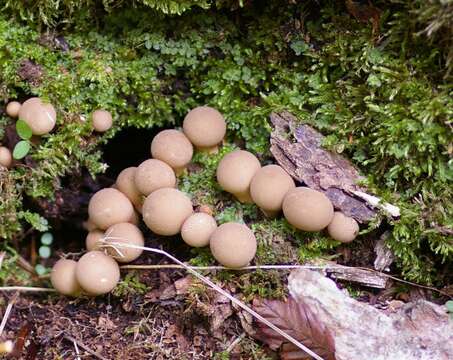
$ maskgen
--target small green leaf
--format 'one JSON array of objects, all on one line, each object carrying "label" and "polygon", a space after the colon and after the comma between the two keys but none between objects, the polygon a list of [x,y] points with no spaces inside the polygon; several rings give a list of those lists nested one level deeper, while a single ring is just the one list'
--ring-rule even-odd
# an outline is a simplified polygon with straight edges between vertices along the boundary
[{"label": "small green leaf", "polygon": [[18,136],[24,140],[27,140],[31,138],[32,136],[32,131],[28,124],[24,121],[20,119],[16,122],[16,129]]},{"label": "small green leaf", "polygon": [[22,140],[17,143],[13,151],[13,155],[14,159],[21,159],[25,157],[28,153],[31,147],[29,142],[25,140]]},{"label": "small green leaf", "polygon": [[47,273],[48,271],[48,269],[44,266],[40,264],[38,264],[35,266],[35,270],[38,275],[41,276]]},{"label": "small green leaf", "polygon": [[448,312],[453,314],[453,301],[451,300],[450,300],[446,302],[445,305],[447,309]]},{"label": "small green leaf", "polygon": [[51,254],[51,249],[47,246],[41,246],[38,251],[41,258],[49,258]]},{"label": "small green leaf", "polygon": [[53,237],[52,233],[48,232],[44,233],[43,233],[41,237],[41,243],[44,245],[51,245],[53,241]]}]

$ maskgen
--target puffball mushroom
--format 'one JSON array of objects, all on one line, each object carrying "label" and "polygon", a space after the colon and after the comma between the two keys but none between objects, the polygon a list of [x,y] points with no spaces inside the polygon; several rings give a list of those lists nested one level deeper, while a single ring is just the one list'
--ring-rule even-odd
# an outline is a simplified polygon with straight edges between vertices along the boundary
[{"label": "puffball mushroom", "polygon": [[56,112],[54,108],[51,104],[45,103],[39,98],[35,97],[27,100],[23,103],[19,110],[18,114],[19,118],[26,122],[31,129],[34,135],[43,135],[51,132],[54,127],[56,123]]},{"label": "puffball mushroom", "polygon": [[65,259],[61,259],[55,263],[52,269],[50,279],[53,287],[60,293],[64,295],[75,296],[81,292],[81,288],[78,281],[76,276],[76,272],[77,262],[73,260]]},{"label": "puffball mushroom", "polygon": [[256,253],[257,245],[256,239],[253,233],[246,225],[233,222],[229,222],[221,225],[212,233],[210,240],[210,247],[212,254],[217,261],[223,265],[230,268],[238,268],[247,266],[254,257]]},{"label": "puffball mushroom", "polygon": [[101,244],[100,240],[104,237],[104,232],[99,230],[93,230],[88,233],[86,237],[86,249],[89,251],[95,250],[99,250],[99,245]]},{"label": "puffball mushroom", "polygon": [[274,217],[281,211],[283,200],[288,191],[296,187],[294,181],[291,177],[283,168],[277,165],[266,165],[257,171],[252,180],[250,186],[250,192],[252,200],[269,217]]},{"label": "puffball mushroom", "polygon": [[220,112],[213,108],[208,106],[201,106],[195,108],[188,112],[183,122],[183,129],[184,133],[193,144],[200,150],[212,153],[217,152],[217,146],[224,138],[226,131],[226,124],[223,116]]},{"label": "puffball mushroom", "polygon": [[253,201],[250,195],[250,184],[253,177],[261,167],[259,160],[250,152],[242,150],[236,150],[223,157],[218,166],[216,176],[217,176],[217,180],[222,189],[232,194],[240,201],[244,203],[252,203]]},{"label": "puffball mushroom", "polygon": [[76,268],[76,278],[82,289],[90,295],[99,295],[107,293],[114,289],[120,278],[120,272],[119,267],[116,261],[102,252],[96,250],[88,252],[81,257],[78,262]]},{"label": "puffball mushroom", "polygon": [[11,151],[6,147],[0,146],[0,166],[2,166],[6,168],[8,168],[11,166],[13,158],[12,157]]},{"label": "puffball mushroom", "polygon": [[[130,223],[126,222],[113,225],[107,229],[106,234],[108,235],[106,238],[107,243],[117,243],[129,245],[144,246],[144,238],[142,233],[138,227]],[[141,255],[143,251],[142,249],[130,248],[118,246],[116,251],[114,247],[107,247],[107,253],[118,261],[118,262],[125,263],[133,261]]]},{"label": "puffball mushroom", "polygon": [[282,207],[284,216],[290,224],[299,229],[306,231],[319,231],[326,227],[332,220],[334,213],[333,205],[326,195],[321,192],[305,187],[296,187],[287,193],[283,201]]},{"label": "puffball mushroom", "polygon": [[158,159],[168,164],[175,171],[176,175],[181,174],[192,159],[193,151],[193,146],[189,140],[181,131],[170,129],[168,130],[164,130],[158,133],[153,139],[151,145],[151,153],[153,158]]},{"label": "puffball mushroom", "polygon": [[359,226],[356,220],[351,217],[347,217],[344,213],[336,211],[330,223],[327,228],[329,234],[332,238],[336,240],[344,243],[348,243],[354,240],[359,232]]},{"label": "puffball mushroom", "polygon": [[162,188],[151,193],[146,199],[143,206],[143,220],[150,230],[159,235],[164,235],[166,236],[175,235],[179,233],[184,222],[193,212],[193,209],[191,201],[183,192],[173,188]]},{"label": "puffball mushroom", "polygon": [[117,223],[126,222],[130,221],[134,214],[134,209],[128,198],[120,191],[112,188],[106,188],[100,190],[91,197],[88,208],[89,217],[94,224],[100,229],[104,230]]},{"label": "puffball mushroom", "polygon": [[201,213],[196,213],[188,217],[183,224],[181,230],[181,236],[184,241],[189,245],[193,247],[203,247],[208,245],[211,235],[215,231],[217,227],[217,223],[213,217],[205,213],[199,212]]},{"label": "puffball mushroom", "polygon": [[94,130],[98,132],[104,132],[108,130],[112,127],[113,122],[111,113],[105,110],[97,110],[93,112],[92,117],[92,121]]},{"label": "puffball mushroom", "polygon": [[140,164],[136,170],[134,179],[136,187],[141,194],[147,196],[154,191],[161,188],[174,188],[176,185],[176,176],[173,170],[169,165],[162,161],[157,159],[148,159]]},{"label": "puffball mushroom", "polygon": [[134,206],[136,208],[140,211],[142,206],[143,201],[142,196],[135,183],[135,175],[138,167],[128,167],[120,172],[118,176],[115,184],[117,189],[123,193],[131,202]]},{"label": "puffball mushroom", "polygon": [[19,102],[15,101],[10,101],[12,102],[9,102],[6,108],[6,114],[12,118],[17,118],[19,114],[19,111],[21,107],[21,105]]}]

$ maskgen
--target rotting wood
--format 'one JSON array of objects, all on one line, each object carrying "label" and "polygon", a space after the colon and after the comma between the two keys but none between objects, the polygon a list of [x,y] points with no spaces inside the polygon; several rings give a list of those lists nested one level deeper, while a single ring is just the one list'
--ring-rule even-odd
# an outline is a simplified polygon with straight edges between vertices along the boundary
[{"label": "rotting wood", "polygon": [[370,221],[376,214],[376,207],[381,207],[395,217],[399,217],[399,209],[391,204],[381,204],[380,199],[367,193],[367,189],[358,184],[363,178],[346,158],[322,148],[324,136],[306,124],[299,124],[296,117],[287,111],[279,113],[271,113],[270,119],[274,129],[271,135],[271,151],[277,161],[294,179],[305,184],[309,187],[322,192],[326,194],[332,202],[335,208],[362,223]]}]

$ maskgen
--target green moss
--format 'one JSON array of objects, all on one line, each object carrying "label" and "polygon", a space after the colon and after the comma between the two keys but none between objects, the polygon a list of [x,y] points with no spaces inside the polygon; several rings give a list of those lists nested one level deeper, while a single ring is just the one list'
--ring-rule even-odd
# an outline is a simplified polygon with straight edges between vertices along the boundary
[{"label": "green moss", "polygon": [[[370,25],[357,22],[336,2],[324,2],[322,7],[306,5],[306,21],[300,25],[300,7],[278,2],[251,5],[238,12],[236,18],[217,10],[203,11],[195,8],[178,17],[162,17],[142,7],[111,9],[92,1],[81,9],[78,2],[61,2],[56,12],[53,1],[42,2],[30,13],[22,3],[6,1],[7,9],[0,19],[0,93],[3,99],[37,95],[49,99],[58,109],[57,129],[32,148],[31,155],[37,164],[33,168],[17,167],[9,172],[1,196],[0,211],[8,216],[0,226],[0,236],[11,239],[23,226],[17,214],[23,214],[22,196],[51,198],[63,176],[85,167],[94,175],[105,171],[98,148],[125,127],[147,128],[180,125],[184,115],[192,106],[210,104],[224,113],[228,124],[228,144],[237,144],[257,153],[263,161],[269,160],[269,133],[268,114],[286,108],[327,135],[326,147],[349,156],[367,178],[367,184],[375,193],[402,208],[401,220],[392,222],[393,234],[387,241],[397,256],[398,266],[408,279],[431,283],[445,280],[438,270],[451,264],[453,246],[447,235],[452,226],[453,212],[450,184],[453,177],[451,130],[453,100],[449,78],[444,76],[446,63],[445,51],[435,39],[430,44],[414,34],[423,26],[421,20],[414,24],[407,10],[422,11],[421,1],[414,8],[407,2],[382,2],[381,40],[374,42]],[[215,157],[197,154],[194,160],[202,168],[181,178],[181,188],[193,195],[195,203],[213,205],[219,222],[241,220],[253,225],[260,242],[257,262],[277,262],[286,259],[263,239],[276,236],[297,245],[299,260],[331,255],[336,244],[321,234],[296,233],[282,220],[268,222],[254,207],[242,205],[220,190],[214,180],[215,167],[221,156],[234,147],[228,145]],[[29,20],[33,14],[50,24],[66,18],[68,26],[63,34],[70,47],[66,52],[44,41],[34,25],[26,25],[8,15],[8,11]],[[116,119],[114,128],[102,136],[91,132],[89,123],[81,120],[100,107],[110,110]],[[32,84],[17,75],[23,59],[30,59],[42,67],[43,76]],[[0,114],[0,135],[9,120]],[[145,5],[158,7],[161,2],[148,1]],[[189,6],[197,2],[189,1],[180,5]],[[199,264],[212,261],[201,257]],[[444,18],[441,29],[448,24]]]}]

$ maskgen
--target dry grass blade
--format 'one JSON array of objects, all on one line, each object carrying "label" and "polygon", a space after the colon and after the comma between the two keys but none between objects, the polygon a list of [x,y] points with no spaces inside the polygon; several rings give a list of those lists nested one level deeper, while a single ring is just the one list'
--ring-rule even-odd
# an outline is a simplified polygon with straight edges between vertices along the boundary
[{"label": "dry grass blade", "polygon": [[[327,360],[334,360],[335,347],[333,337],[329,331],[303,303],[299,303],[290,297],[286,302],[273,300],[254,301],[254,307],[255,311],[265,318],[290,335],[305,344],[320,356]],[[281,358],[285,360],[303,359],[307,359],[307,354],[289,343],[282,337],[268,328],[258,324],[259,330],[258,337],[268,345],[273,350],[281,349]]]},{"label": "dry grass blade", "polygon": [[244,303],[233,296],[214,283],[208,278],[204,276],[170,254],[164,251],[159,249],[129,244],[113,242],[107,242],[109,239],[107,236],[103,238],[104,246],[113,247],[138,249],[163,255],[170,259],[177,264],[181,266],[190,273],[207,285],[230,300],[232,302],[247,312],[260,322],[274,331],[289,342],[312,357],[317,360],[322,360],[324,359],[303,344],[262,316]]}]

